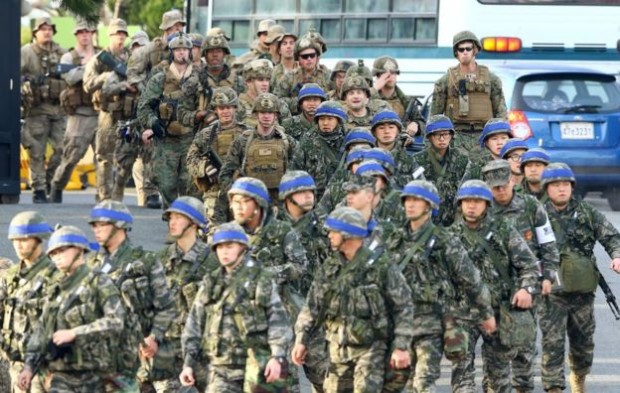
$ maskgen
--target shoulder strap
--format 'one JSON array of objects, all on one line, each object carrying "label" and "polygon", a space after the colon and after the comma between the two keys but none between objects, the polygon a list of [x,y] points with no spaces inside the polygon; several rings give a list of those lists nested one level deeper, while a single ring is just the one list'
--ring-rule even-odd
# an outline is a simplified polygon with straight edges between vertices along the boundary
[{"label": "shoulder strap", "polygon": [[[414,254],[422,251],[424,246],[426,246],[425,256],[430,253],[434,244],[434,240],[432,245],[430,240],[433,233],[433,227],[429,226],[425,231],[411,247],[410,245],[409,251],[405,255],[398,265],[398,269],[402,272],[406,266],[413,257]],[[430,249],[428,247],[430,244]]]}]

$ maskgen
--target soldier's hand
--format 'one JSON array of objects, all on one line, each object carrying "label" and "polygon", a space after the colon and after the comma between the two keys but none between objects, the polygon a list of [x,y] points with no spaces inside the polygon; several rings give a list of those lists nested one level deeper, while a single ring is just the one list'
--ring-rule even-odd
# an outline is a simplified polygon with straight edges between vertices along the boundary
[{"label": "soldier's hand", "polygon": [[390,366],[394,369],[403,369],[409,367],[411,362],[411,358],[409,352],[406,350],[395,349],[392,353],[390,361]]},{"label": "soldier's hand", "polygon": [[616,273],[620,274],[620,258],[614,258],[611,262],[611,269],[615,271]]},{"label": "soldier's hand", "polygon": [[202,110],[204,111],[200,111],[196,112],[195,116],[195,120],[196,122],[200,122],[205,118],[208,113],[209,112]]},{"label": "soldier's hand", "polygon": [[179,376],[180,381],[183,386],[192,386],[195,384],[195,380],[193,370],[191,367],[184,367],[182,371]]},{"label": "soldier's hand", "polygon": [[295,365],[300,366],[304,364],[305,362],[305,358],[307,354],[307,349],[305,345],[301,344],[296,344],[293,349],[291,354],[292,360]]},{"label": "soldier's hand", "polygon": [[492,317],[482,322],[481,327],[482,331],[488,335],[489,335],[495,332],[497,328],[495,317]]},{"label": "soldier's hand", "polygon": [[152,129],[147,129],[143,131],[141,138],[143,143],[146,145],[150,144],[151,141],[154,135],[154,133]]},{"label": "soldier's hand", "polygon": [[136,94],[138,92],[136,87],[128,83],[127,83],[126,87],[126,91],[132,94]]},{"label": "soldier's hand", "polygon": [[18,385],[21,390],[26,391],[29,389],[33,375],[33,372],[28,369],[24,369],[19,375],[18,380]]},{"label": "soldier's hand", "polygon": [[543,295],[547,295],[551,293],[552,287],[553,285],[551,281],[547,279],[545,279],[542,281],[541,290],[541,294]]},{"label": "soldier's hand", "polygon": [[272,357],[268,362],[265,369],[264,375],[267,383],[270,383],[280,379],[282,368],[280,363],[277,359]]},{"label": "soldier's hand", "polygon": [[389,72],[384,72],[376,78],[375,82],[373,83],[373,87],[378,91],[382,89],[385,85],[388,80],[390,79],[391,75]]},{"label": "soldier's hand", "polygon": [[154,336],[149,336],[144,339],[144,344],[140,344],[140,348],[142,355],[146,358],[154,358],[154,357],[157,352],[158,348],[158,344]]},{"label": "soldier's hand", "polygon": [[522,288],[518,291],[514,295],[511,303],[512,305],[522,309],[527,309],[531,308],[532,304],[532,298],[531,294],[527,292],[528,291]]},{"label": "soldier's hand", "polygon": [[419,126],[416,122],[412,121],[407,126],[406,130],[407,134],[413,137],[416,136],[419,130]]},{"label": "soldier's hand", "polygon": [[73,330],[71,329],[68,329],[64,330],[59,330],[54,333],[52,337],[53,343],[58,346],[65,344],[71,343],[75,340],[76,336]]}]

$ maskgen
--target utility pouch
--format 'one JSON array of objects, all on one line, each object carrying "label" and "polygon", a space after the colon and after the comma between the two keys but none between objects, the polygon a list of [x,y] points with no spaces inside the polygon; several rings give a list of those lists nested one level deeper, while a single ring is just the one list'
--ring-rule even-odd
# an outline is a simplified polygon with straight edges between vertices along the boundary
[{"label": "utility pouch", "polygon": [[536,331],[536,325],[531,310],[527,309],[523,310],[514,308],[507,304],[500,305],[499,330],[499,337],[500,341],[504,346],[511,347],[523,347],[531,345],[535,339]]}]

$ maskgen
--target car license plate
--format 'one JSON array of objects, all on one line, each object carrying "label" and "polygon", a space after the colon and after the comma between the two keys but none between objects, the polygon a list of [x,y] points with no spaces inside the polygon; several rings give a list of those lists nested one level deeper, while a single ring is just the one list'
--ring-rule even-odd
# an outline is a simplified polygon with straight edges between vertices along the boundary
[{"label": "car license plate", "polygon": [[594,127],[593,123],[587,122],[566,122],[560,123],[561,135],[561,139],[570,139],[585,140],[594,139]]}]

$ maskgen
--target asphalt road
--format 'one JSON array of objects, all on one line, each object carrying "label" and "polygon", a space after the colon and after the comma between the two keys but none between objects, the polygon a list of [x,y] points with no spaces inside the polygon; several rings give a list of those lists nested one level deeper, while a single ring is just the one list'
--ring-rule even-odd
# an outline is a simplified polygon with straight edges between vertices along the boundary
[{"label": "asphalt road", "polygon": [[[597,329],[595,335],[595,355],[592,373],[587,380],[589,391],[600,393],[616,393],[620,391],[620,343],[617,334],[620,321],[615,321],[600,289],[597,293],[595,308]],[[84,191],[64,193],[65,204],[32,205],[30,192],[22,193],[20,205],[0,205],[0,256],[14,258],[12,246],[6,237],[10,220],[17,212],[28,210],[37,210],[43,214],[51,225],[58,223],[79,226],[92,240],[92,236],[87,221],[90,209],[94,204],[94,189],[88,189]],[[166,231],[165,223],[161,219],[161,212],[137,207],[135,195],[130,189],[125,200],[134,217],[134,227],[129,236],[134,243],[142,245],[145,249],[156,250],[163,248]],[[610,258],[598,244],[595,250],[600,269],[608,281],[612,289],[620,299],[620,276],[613,273],[609,268]],[[620,229],[620,212],[612,212],[606,200],[595,197],[588,197],[588,202],[601,210],[616,227]],[[438,393],[449,393],[450,365],[445,359],[442,365],[442,375],[438,383]],[[536,368],[536,392],[542,392],[539,367]],[[481,365],[478,352],[477,358],[478,382],[481,378]],[[305,382],[302,392],[310,392],[309,386]]]}]

